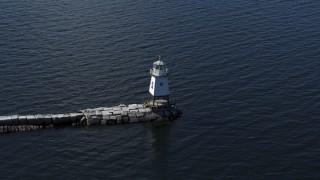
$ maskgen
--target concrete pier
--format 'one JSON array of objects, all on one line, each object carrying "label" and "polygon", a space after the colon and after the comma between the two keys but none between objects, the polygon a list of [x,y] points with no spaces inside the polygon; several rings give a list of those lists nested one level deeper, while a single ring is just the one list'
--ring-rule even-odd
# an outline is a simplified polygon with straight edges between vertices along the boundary
[{"label": "concrete pier", "polygon": [[161,105],[159,106],[151,106],[149,102],[144,104],[131,104],[127,105],[121,104],[117,106],[111,107],[103,107],[88,109],[79,110],[79,111],[75,113],[59,114],[48,114],[24,115],[0,116],[0,133],[15,132],[35,130],[42,129],[50,127],[65,126],[83,126],[106,125],[124,124],[131,123],[174,120],[182,115],[181,111],[174,105],[166,106]]}]

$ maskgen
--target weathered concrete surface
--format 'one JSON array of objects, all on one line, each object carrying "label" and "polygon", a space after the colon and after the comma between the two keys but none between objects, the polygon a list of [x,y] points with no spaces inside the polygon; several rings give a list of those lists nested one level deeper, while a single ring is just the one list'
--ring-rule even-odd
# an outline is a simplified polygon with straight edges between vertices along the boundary
[{"label": "weathered concrete surface", "polygon": [[0,132],[12,132],[32,130],[42,129],[42,128],[58,126],[75,125],[86,125],[90,126],[97,125],[108,125],[121,124],[143,122],[162,121],[173,120],[181,116],[181,111],[173,105],[169,107],[165,106],[161,106],[153,107],[148,104],[131,104],[127,105],[122,104],[112,107],[101,107],[97,108],[80,110],[76,113],[62,114],[47,114],[27,115],[21,116],[17,115],[9,116],[0,116]]}]

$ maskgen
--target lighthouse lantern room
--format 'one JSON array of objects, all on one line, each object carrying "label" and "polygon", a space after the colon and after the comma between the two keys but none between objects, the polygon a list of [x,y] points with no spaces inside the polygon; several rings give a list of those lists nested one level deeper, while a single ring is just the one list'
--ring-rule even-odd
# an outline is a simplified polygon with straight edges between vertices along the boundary
[{"label": "lighthouse lantern room", "polygon": [[153,107],[156,103],[157,107],[159,105],[169,105],[169,94],[168,73],[168,69],[165,64],[161,59],[159,56],[159,59],[153,63],[153,68],[151,69],[150,70],[151,79],[149,89],[149,91],[152,96],[152,102],[151,100]]}]

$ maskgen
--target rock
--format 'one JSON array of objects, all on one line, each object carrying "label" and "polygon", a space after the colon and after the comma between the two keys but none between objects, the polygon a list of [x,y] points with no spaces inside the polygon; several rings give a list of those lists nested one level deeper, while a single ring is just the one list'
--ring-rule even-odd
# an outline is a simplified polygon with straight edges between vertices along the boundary
[{"label": "rock", "polygon": [[111,115],[113,114],[108,111],[102,111],[101,114],[104,115]]},{"label": "rock", "polygon": [[146,107],[142,104],[138,104],[137,103],[136,108],[142,109],[140,108],[144,108]]},{"label": "rock", "polygon": [[19,116],[19,124],[22,125],[27,125],[28,124],[27,117],[25,116]]},{"label": "rock", "polygon": [[113,114],[108,111],[103,111],[101,112],[102,114],[102,119],[105,120],[109,120],[110,119],[110,115],[111,115]]},{"label": "rock", "polygon": [[128,112],[122,111],[121,114],[121,116],[127,116],[128,114]]},{"label": "rock", "polygon": [[121,107],[114,107],[113,110],[116,111],[121,111],[122,110]]},{"label": "rock", "polygon": [[140,112],[136,112],[136,115],[139,119],[139,117],[143,117],[144,115],[144,113]]},{"label": "rock", "polygon": [[84,113],[70,113],[70,117],[71,123],[76,123],[80,122],[80,121],[84,115],[82,114]]},{"label": "rock", "polygon": [[40,126],[41,125],[47,126],[51,124],[52,124],[52,120],[51,115],[36,115],[36,120],[32,125]]},{"label": "rock", "polygon": [[67,114],[58,114],[56,115],[52,115],[53,126],[54,125],[64,125],[71,124],[71,119],[69,115]]},{"label": "rock", "polygon": [[111,115],[114,115],[114,110],[113,109],[107,112],[111,113]]},{"label": "rock", "polygon": [[44,120],[45,116],[43,115],[35,115],[36,119],[35,123],[31,124],[34,125],[38,125],[36,126],[40,125],[43,125],[44,124]]},{"label": "rock", "polygon": [[138,111],[143,113],[147,112],[146,108],[140,108],[142,109],[138,109]]},{"label": "rock", "polygon": [[129,104],[127,107],[130,109],[135,109],[137,106],[137,104]]},{"label": "rock", "polygon": [[134,123],[139,122],[139,119],[135,117],[133,118],[131,118],[129,119],[130,123]]},{"label": "rock", "polygon": [[147,122],[149,120],[144,116],[138,118],[140,122]]},{"label": "rock", "polygon": [[163,121],[163,117],[157,114],[152,114],[157,118],[153,121]]},{"label": "rock", "polygon": [[117,122],[116,116],[112,115],[111,117],[110,115],[109,124],[116,124]]},{"label": "rock", "polygon": [[148,121],[153,121],[157,119],[157,117],[153,114],[148,114],[146,115],[145,116],[147,120],[148,118]]},{"label": "rock", "polygon": [[122,119],[121,115],[116,115],[117,122],[118,124],[122,124],[123,122],[122,123]]},{"label": "rock", "polygon": [[127,112],[129,112],[129,108],[125,107],[124,108],[123,106],[122,111]]},{"label": "rock", "polygon": [[103,112],[104,111],[110,111],[114,109],[112,108],[104,108]]},{"label": "rock", "polygon": [[108,120],[101,120],[101,125],[107,125]]},{"label": "rock", "polygon": [[114,110],[113,116],[114,115],[121,115],[121,110]]},{"label": "rock", "polygon": [[164,121],[163,117],[161,117],[157,118],[156,120],[153,121],[158,122]]},{"label": "rock", "polygon": [[96,116],[91,116],[91,117],[87,119],[87,124],[91,126],[92,125],[100,125],[101,124],[101,120]]},{"label": "rock", "polygon": [[87,120],[86,116],[83,116],[80,121],[81,126],[82,125],[86,125],[87,124]]},{"label": "rock", "polygon": [[0,116],[0,126],[11,126],[12,125],[11,116]]},{"label": "rock", "polygon": [[11,117],[12,125],[16,126],[19,125],[19,116],[18,115],[14,115],[12,116]]},{"label": "rock", "polygon": [[97,111],[104,111],[104,108],[106,107],[99,107],[94,109]]},{"label": "rock", "polygon": [[51,115],[45,115],[44,118],[43,125],[48,126],[53,123],[52,120]]},{"label": "rock", "polygon": [[126,116],[122,117],[123,124],[124,123],[129,123],[129,117],[127,116]]},{"label": "rock", "polygon": [[129,122],[132,123],[139,122],[139,119],[137,117],[135,112],[131,112],[128,114],[129,118]]},{"label": "rock", "polygon": [[96,111],[94,115],[99,119],[101,120],[103,117],[101,116],[103,116],[101,111]]},{"label": "rock", "polygon": [[103,115],[103,120],[109,120],[110,119],[110,115]]},{"label": "rock", "polygon": [[129,119],[137,118],[136,117],[136,113],[134,112],[130,112],[128,115]]},{"label": "rock", "polygon": [[28,125],[30,125],[37,124],[37,120],[35,115],[27,115],[26,118],[27,116]]}]

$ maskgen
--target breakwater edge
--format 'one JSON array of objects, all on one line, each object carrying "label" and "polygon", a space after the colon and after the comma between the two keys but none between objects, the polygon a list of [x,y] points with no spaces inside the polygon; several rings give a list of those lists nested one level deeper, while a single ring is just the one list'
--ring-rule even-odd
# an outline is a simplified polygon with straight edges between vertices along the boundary
[{"label": "breakwater edge", "polygon": [[168,77],[169,70],[159,56],[159,59],[153,63],[153,67],[150,71],[151,79],[149,89],[150,97],[142,104],[132,104],[126,105],[122,104],[112,107],[101,107],[97,108],[80,110],[76,113],[58,114],[49,114],[27,115],[21,116],[17,115],[7,116],[0,116],[0,133],[11,132],[16,132],[32,130],[43,129],[50,127],[65,126],[69,125],[76,126],[108,125],[132,123],[142,122],[165,121],[173,120],[181,116],[182,112],[176,107],[176,103],[170,100],[170,95]]},{"label": "breakwater edge", "polygon": [[169,107],[165,106],[152,107],[147,104],[131,104],[127,105],[122,104],[112,107],[103,107],[88,109],[80,110],[76,113],[58,114],[48,114],[28,115],[24,115],[0,116],[0,133],[15,132],[34,130],[43,129],[52,127],[65,126],[82,126],[105,125],[110,125],[123,124],[143,122],[156,122],[174,120],[182,115],[181,111],[173,104]]}]

